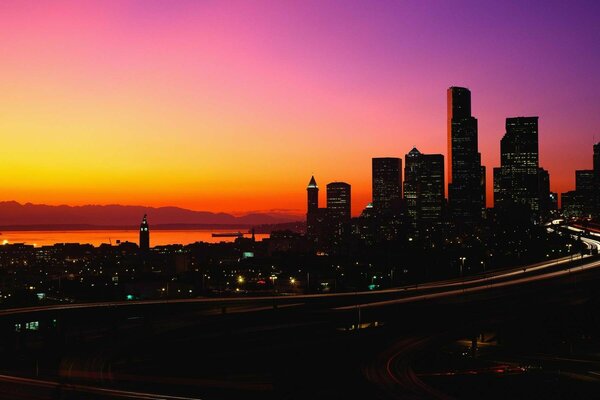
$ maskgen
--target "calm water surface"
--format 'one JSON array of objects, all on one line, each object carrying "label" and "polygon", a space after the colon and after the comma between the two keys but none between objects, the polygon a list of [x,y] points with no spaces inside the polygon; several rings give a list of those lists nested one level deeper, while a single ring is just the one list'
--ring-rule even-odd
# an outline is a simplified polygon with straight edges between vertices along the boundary
[{"label": "calm water surface", "polygon": [[[52,245],[56,243],[87,243],[97,246],[103,243],[109,243],[116,244],[118,239],[122,242],[127,241],[138,243],[139,239],[139,232],[136,228],[135,230],[81,230],[59,231],[2,231],[0,237],[0,242],[34,244],[38,246],[47,245]],[[240,232],[245,233],[248,229],[233,229],[178,230],[155,230],[151,231],[150,240],[150,246],[173,244],[188,244],[200,241],[213,243],[224,242],[233,242],[235,237],[212,237],[212,233],[235,232]],[[256,234],[255,236],[257,241],[268,238],[270,234]],[[243,237],[251,238],[250,234]]]}]

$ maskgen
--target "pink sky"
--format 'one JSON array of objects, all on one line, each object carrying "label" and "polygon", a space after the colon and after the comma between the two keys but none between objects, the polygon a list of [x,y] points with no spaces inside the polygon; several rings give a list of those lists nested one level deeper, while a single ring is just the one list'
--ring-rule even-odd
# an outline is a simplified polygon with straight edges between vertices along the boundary
[{"label": "pink sky", "polygon": [[283,209],[305,212],[305,188],[312,172],[322,188],[328,181],[343,180],[353,185],[353,213],[358,213],[370,200],[370,157],[402,156],[414,146],[426,153],[446,153],[446,88],[455,85],[472,89],[473,113],[479,120],[480,151],[488,172],[488,193],[492,186],[491,169],[499,164],[499,144],[506,116],[539,116],[540,165],[550,170],[552,191],[562,192],[574,188],[574,169],[591,168],[592,144],[600,138],[600,49],[599,7],[597,2],[506,2],[380,1],[149,1],[4,1],[0,3],[0,133],[4,139],[0,151],[5,173],[0,174],[2,200],[56,204],[112,203],[179,206],[212,211],[233,211]]}]

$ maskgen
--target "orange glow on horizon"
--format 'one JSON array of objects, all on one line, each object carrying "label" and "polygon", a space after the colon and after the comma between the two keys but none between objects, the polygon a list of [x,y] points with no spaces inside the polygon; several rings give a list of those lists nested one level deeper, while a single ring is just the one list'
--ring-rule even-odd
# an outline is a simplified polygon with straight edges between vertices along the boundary
[{"label": "orange glow on horizon", "polygon": [[[569,50],[588,47],[593,35],[559,36],[570,43],[546,41],[531,58],[531,43],[523,44],[505,31],[508,18],[498,18],[497,34],[487,28],[494,21],[466,18],[464,24],[484,24],[480,37],[469,37],[470,46],[451,47],[448,43],[466,43],[462,33],[443,30],[447,5],[437,5],[435,12],[399,2],[386,12],[360,4],[354,7],[318,4],[318,12],[305,2],[240,3],[218,2],[4,2],[0,17],[0,74],[1,200],[57,205],[111,204],[165,206],[238,214],[250,211],[285,210],[301,216],[306,212],[306,186],[313,173],[321,189],[320,204],[325,205],[325,185],[334,180],[352,184],[352,213],[357,216],[371,199],[371,157],[402,157],[415,145],[422,153],[446,153],[446,89],[453,85],[467,86],[472,92],[472,113],[479,121],[479,148],[487,173],[487,205],[492,206],[492,170],[499,165],[499,143],[504,131],[504,118],[517,115],[539,115],[540,166],[549,170],[552,192],[573,190],[575,169],[591,168],[593,132],[600,125],[594,76],[597,64]],[[546,27],[538,26],[538,37],[545,37]],[[559,69],[556,56],[569,62]]]}]

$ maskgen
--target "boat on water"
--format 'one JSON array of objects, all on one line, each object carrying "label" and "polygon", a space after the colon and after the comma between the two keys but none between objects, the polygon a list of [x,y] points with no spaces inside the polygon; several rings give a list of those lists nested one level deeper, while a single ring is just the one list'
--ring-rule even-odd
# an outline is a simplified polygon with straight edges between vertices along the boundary
[{"label": "boat on water", "polygon": [[244,234],[238,231],[239,232],[232,232],[216,233],[212,233],[212,237],[243,237]]}]

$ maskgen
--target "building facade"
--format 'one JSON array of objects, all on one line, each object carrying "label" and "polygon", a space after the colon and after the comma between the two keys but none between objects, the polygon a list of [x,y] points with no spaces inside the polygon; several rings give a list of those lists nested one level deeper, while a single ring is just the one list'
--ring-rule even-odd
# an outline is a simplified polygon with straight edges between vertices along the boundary
[{"label": "building facade", "polygon": [[449,206],[454,219],[467,223],[473,223],[480,219],[484,207],[481,187],[482,181],[481,157],[478,151],[478,130],[477,119],[471,115],[471,93],[468,89],[460,87],[450,87],[447,92],[447,109],[448,179],[448,196]]},{"label": "building facade", "polygon": [[383,158],[372,158],[372,205],[375,212],[381,215],[390,215],[399,211],[402,199],[402,161],[400,158],[387,157]]},{"label": "building facade", "polygon": [[516,205],[525,205],[536,215],[540,215],[540,175],[538,141],[538,117],[518,117],[506,119],[506,132],[501,141],[501,167],[494,170],[494,208],[506,208]]},{"label": "building facade", "polygon": [[422,226],[428,224],[435,224],[441,222],[444,209],[444,190],[445,186],[444,181],[444,159],[442,154],[421,154],[418,149],[414,148],[405,156],[405,167],[404,196],[407,215],[409,220],[414,227]]}]

